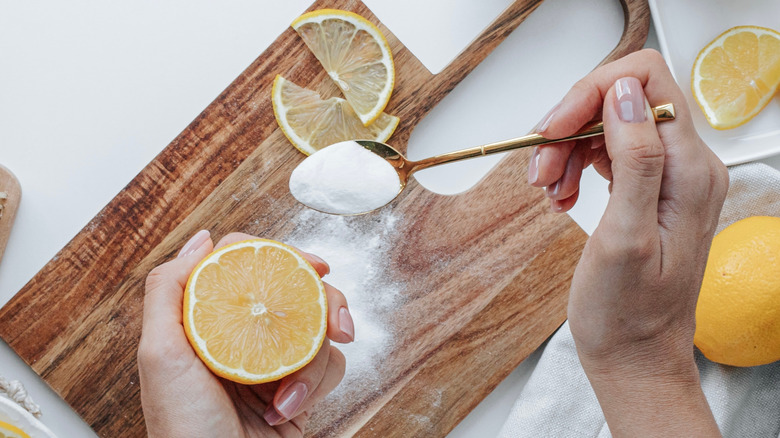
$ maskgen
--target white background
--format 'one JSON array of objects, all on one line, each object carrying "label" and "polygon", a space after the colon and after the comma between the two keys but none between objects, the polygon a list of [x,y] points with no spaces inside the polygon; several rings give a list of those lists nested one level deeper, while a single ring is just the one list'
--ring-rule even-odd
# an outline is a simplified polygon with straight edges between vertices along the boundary
[{"label": "white background", "polygon": [[[147,0],[106,2],[79,0],[64,2],[49,0],[15,2],[0,0],[0,163],[10,168],[22,182],[23,199],[0,271],[0,304],[4,304],[65,244],[236,77],[310,4],[310,0],[262,1]],[[613,47],[622,32],[622,11],[617,0],[547,0],[418,126],[410,140],[409,155],[413,158],[525,134],[578,78],[590,71]],[[510,0],[471,1],[465,0],[370,0],[365,3],[433,72],[439,70],[469,42]],[[22,381],[44,412],[43,421],[62,437],[92,437],[92,431],[5,344],[0,342],[0,375]],[[495,435],[538,358],[538,352],[522,365],[451,434],[455,437]],[[469,188],[498,160],[486,158],[419,173],[418,180],[436,192],[455,193]],[[591,172],[585,174],[580,204],[570,214],[589,233],[595,228],[607,198],[606,186]],[[780,159],[766,161],[780,168]]]}]

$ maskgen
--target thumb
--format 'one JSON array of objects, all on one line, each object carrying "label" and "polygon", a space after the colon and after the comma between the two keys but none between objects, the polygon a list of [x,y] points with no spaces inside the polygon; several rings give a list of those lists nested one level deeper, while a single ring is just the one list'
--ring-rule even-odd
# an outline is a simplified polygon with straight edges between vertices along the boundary
[{"label": "thumb", "polygon": [[664,166],[665,150],[657,132],[653,116],[640,81],[632,76],[616,80],[614,87],[608,90],[603,107],[604,132],[606,147],[611,160],[613,177],[611,194],[604,217],[615,225],[620,225],[623,232],[647,231],[648,227],[658,227],[658,202]]},{"label": "thumb", "polygon": [[183,291],[190,274],[195,267],[214,247],[207,230],[201,230],[192,237],[183,247],[176,259],[167,262],[153,269],[147,277],[143,314],[143,332],[154,334],[165,334],[177,329],[182,330]]}]

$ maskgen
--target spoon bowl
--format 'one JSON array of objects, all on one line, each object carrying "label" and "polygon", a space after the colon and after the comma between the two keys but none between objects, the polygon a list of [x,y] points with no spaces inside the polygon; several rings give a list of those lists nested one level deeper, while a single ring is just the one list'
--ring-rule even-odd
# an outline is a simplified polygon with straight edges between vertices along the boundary
[{"label": "spoon bowl", "polygon": [[409,170],[412,166],[413,161],[408,160],[404,155],[390,145],[381,142],[369,140],[356,140],[355,142],[370,151],[382,158],[386,161],[391,164],[399,176],[400,187],[399,194],[403,191],[408,181],[410,174]]}]

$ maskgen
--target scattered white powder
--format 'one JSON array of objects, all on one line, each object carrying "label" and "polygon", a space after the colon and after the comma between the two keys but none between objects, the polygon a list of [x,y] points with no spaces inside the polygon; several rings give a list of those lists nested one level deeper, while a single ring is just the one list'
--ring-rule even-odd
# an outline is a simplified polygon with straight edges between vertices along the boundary
[{"label": "scattered white powder", "polygon": [[337,214],[356,214],[365,213],[383,206],[393,200],[400,191],[400,183],[398,175],[392,165],[382,158],[353,141],[344,141],[324,148],[308,157],[293,170],[289,184],[292,195],[301,203],[322,212]]},{"label": "scattered white powder", "polygon": [[349,344],[333,344],[344,353],[346,360],[346,371],[344,379],[336,390],[328,396],[327,409],[335,409],[340,405],[377,389],[383,382],[377,367],[386,357],[394,341],[393,328],[388,321],[401,302],[404,285],[391,277],[388,267],[388,252],[393,245],[398,216],[389,208],[370,216],[345,217],[328,215],[304,208],[295,219],[296,228],[284,241],[289,244],[323,258],[332,269],[323,279],[341,291],[346,297],[355,327],[355,341]]}]

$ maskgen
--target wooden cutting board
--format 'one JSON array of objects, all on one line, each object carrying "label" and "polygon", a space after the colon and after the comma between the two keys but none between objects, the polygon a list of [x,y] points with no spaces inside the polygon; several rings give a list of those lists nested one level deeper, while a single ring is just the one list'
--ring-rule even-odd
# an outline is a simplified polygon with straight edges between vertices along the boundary
[{"label": "wooden cutting board", "polygon": [[[140,331],[144,278],[153,267],[173,257],[185,241],[199,229],[208,228],[217,239],[234,230],[294,243],[307,250],[338,247],[343,252],[353,248],[358,256],[346,261],[332,260],[333,278],[341,275],[340,285],[353,303],[358,341],[347,348],[348,372],[339,389],[315,411],[308,436],[443,436],[449,431],[505,377],[564,321],[569,281],[587,236],[565,215],[550,214],[541,190],[531,190],[526,183],[527,150],[510,154],[485,179],[468,192],[454,196],[433,195],[412,180],[407,191],[389,208],[373,214],[346,219],[314,213],[293,201],[286,185],[291,170],[304,158],[284,137],[275,123],[270,101],[271,84],[276,74],[329,96],[337,92],[327,76],[296,34],[289,28],[91,221],[0,312],[0,336],[103,437],[145,437],[135,358]],[[391,143],[403,149],[418,122],[540,4],[541,0],[517,0],[440,74],[432,75],[360,1],[318,0],[310,8],[336,7],[355,11],[376,23],[388,38],[395,58],[397,83],[387,111],[402,118]],[[624,36],[607,60],[618,58],[643,46],[650,23],[646,0],[622,0],[627,21]]]}]

